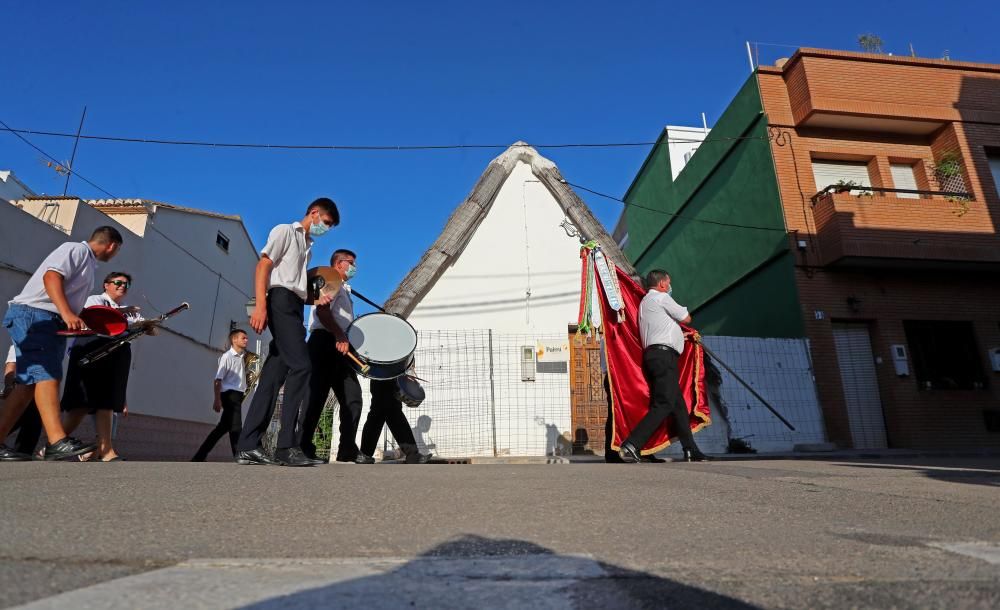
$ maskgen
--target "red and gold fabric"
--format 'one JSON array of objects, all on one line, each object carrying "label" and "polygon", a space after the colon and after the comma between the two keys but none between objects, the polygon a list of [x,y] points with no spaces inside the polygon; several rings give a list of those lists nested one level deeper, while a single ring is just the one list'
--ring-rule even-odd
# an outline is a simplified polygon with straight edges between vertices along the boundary
[{"label": "red and gold fabric", "polygon": [[[642,368],[642,347],[639,336],[638,317],[640,303],[645,294],[644,290],[622,270],[615,268],[620,290],[620,298],[624,311],[622,316],[610,309],[603,285],[597,281],[596,286],[603,314],[604,346],[610,385],[614,419],[612,446],[616,451],[649,410],[649,390]],[[679,382],[689,413],[689,425],[693,433],[710,424],[711,420],[705,384],[704,351],[693,328],[681,325],[685,333],[685,349],[678,362]],[[677,437],[673,418],[667,418],[641,450],[642,454],[653,454],[666,448]]]}]

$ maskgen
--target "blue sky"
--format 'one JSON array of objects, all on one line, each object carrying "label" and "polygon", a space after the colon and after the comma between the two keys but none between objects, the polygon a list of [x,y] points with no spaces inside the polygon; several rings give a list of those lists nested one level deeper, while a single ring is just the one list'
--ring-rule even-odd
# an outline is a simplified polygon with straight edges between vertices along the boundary
[{"label": "blue sky", "polygon": [[[651,141],[665,124],[699,124],[702,111],[712,124],[750,73],[744,41],[857,50],[857,35],[873,31],[885,39],[887,52],[906,53],[911,42],[920,56],[1000,63],[1000,42],[989,2],[719,2],[713,3],[548,1],[531,3],[374,1],[370,2],[7,2],[2,3],[5,33],[0,119],[16,128],[74,132],[83,106],[89,106],[84,133],[172,139],[274,143],[401,145]],[[498,149],[427,152],[303,152],[190,148],[86,141],[80,145],[75,169],[118,197],[140,197],[241,215],[259,248],[272,225],[300,218],[305,204],[318,195],[330,196],[340,203],[343,225],[316,244],[314,261],[323,261],[336,246],[359,251],[358,289],[377,299],[385,298],[433,240]],[[621,197],[649,150],[644,148],[543,149],[570,181]],[[60,193],[64,179],[45,167],[40,155],[8,133],[0,133],[0,170],[9,168],[37,192]],[[615,223],[621,204],[580,193],[607,226]],[[57,158],[68,159],[73,141],[35,135],[31,140]],[[760,60],[772,60],[793,50],[761,45]],[[85,197],[104,196],[78,180],[70,191]]]}]

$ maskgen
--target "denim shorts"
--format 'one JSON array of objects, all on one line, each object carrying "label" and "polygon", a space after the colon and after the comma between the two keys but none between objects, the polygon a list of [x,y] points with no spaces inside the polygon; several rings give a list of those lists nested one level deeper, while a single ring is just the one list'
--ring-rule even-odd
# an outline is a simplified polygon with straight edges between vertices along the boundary
[{"label": "denim shorts", "polygon": [[10,304],[6,314],[3,319],[3,325],[7,330],[14,344],[16,357],[16,380],[19,384],[30,385],[45,381],[61,381],[63,370],[63,360],[66,349],[66,338],[55,334],[64,327],[60,316],[52,312],[20,304]]}]

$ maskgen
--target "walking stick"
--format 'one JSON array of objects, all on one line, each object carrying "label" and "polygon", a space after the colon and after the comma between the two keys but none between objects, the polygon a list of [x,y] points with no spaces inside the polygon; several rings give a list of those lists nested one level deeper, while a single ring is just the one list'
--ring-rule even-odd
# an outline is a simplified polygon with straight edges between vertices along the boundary
[{"label": "walking stick", "polygon": [[776,417],[786,426],[793,431],[797,429],[789,422],[776,410],[758,393],[731,368],[726,364],[702,342],[699,335],[696,341],[712,359],[725,369]]}]

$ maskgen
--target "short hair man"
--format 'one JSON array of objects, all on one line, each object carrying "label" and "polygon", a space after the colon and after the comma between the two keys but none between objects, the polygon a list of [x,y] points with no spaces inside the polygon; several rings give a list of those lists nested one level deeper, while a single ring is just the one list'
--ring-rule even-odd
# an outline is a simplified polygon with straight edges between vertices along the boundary
[{"label": "short hair man", "polygon": [[238,455],[237,447],[242,429],[241,407],[247,390],[244,358],[249,336],[244,330],[236,328],[230,331],[229,336],[230,349],[220,356],[214,382],[214,411],[221,414],[219,423],[209,434],[192,459],[193,462],[203,462],[221,438],[228,433],[234,458]]},{"label": "short hair man", "polygon": [[331,257],[330,264],[345,282],[328,305],[314,307],[309,323],[310,335],[308,341],[308,349],[313,369],[310,385],[310,395],[309,404],[303,415],[301,426],[302,433],[301,446],[304,453],[315,460],[316,452],[313,437],[329,393],[332,389],[339,403],[340,435],[339,446],[334,459],[340,462],[354,462],[359,452],[356,439],[362,407],[362,390],[356,374],[347,356],[350,346],[345,332],[355,318],[350,286],[346,283],[356,274],[356,253],[346,249],[337,249]]},{"label": "short hair man", "polygon": [[[237,464],[273,464],[291,466],[308,466],[316,464],[302,453],[296,427],[300,411],[307,405],[310,376],[312,368],[305,339],[304,307],[307,296],[307,271],[314,237],[320,237],[339,222],[339,213],[333,200],[321,198],[310,203],[301,221],[278,225],[272,229],[255,271],[255,289],[256,307],[250,321],[251,326],[258,334],[268,327],[272,334],[268,357],[263,365],[258,385],[246,417],[238,446]],[[280,426],[274,458],[263,452],[261,441],[273,415],[279,392],[283,385],[284,389]],[[324,305],[330,302],[330,296],[323,296],[315,302]]]},{"label": "short hair man", "polygon": [[[70,330],[81,330],[84,325],[79,315],[94,284],[94,273],[98,261],[108,262],[119,252],[123,239],[119,231],[109,225],[95,229],[87,242],[65,242],[47,256],[26,284],[22,292],[11,300],[3,322],[13,340],[16,351],[16,386],[0,416],[0,439],[5,439],[33,396],[49,442],[45,449],[45,460],[65,459],[93,451],[96,445],[84,443],[67,435],[60,419],[59,386],[62,375],[62,362],[66,349],[66,339],[56,333],[63,325]],[[31,457],[13,451],[4,445],[0,445],[0,460],[23,460]]]},{"label": "short hair man", "polygon": [[684,349],[684,334],[678,323],[691,324],[691,317],[686,308],[679,305],[672,297],[671,278],[665,270],[656,269],[649,272],[646,277],[647,294],[640,303],[639,322],[640,337],[643,348],[643,369],[650,391],[650,404],[648,412],[621,445],[619,455],[625,462],[640,462],[643,447],[662,422],[669,416],[674,416],[676,430],[684,451],[685,459],[689,461],[703,461],[708,459],[697,447],[690,429],[688,408],[679,386],[678,358]]}]

